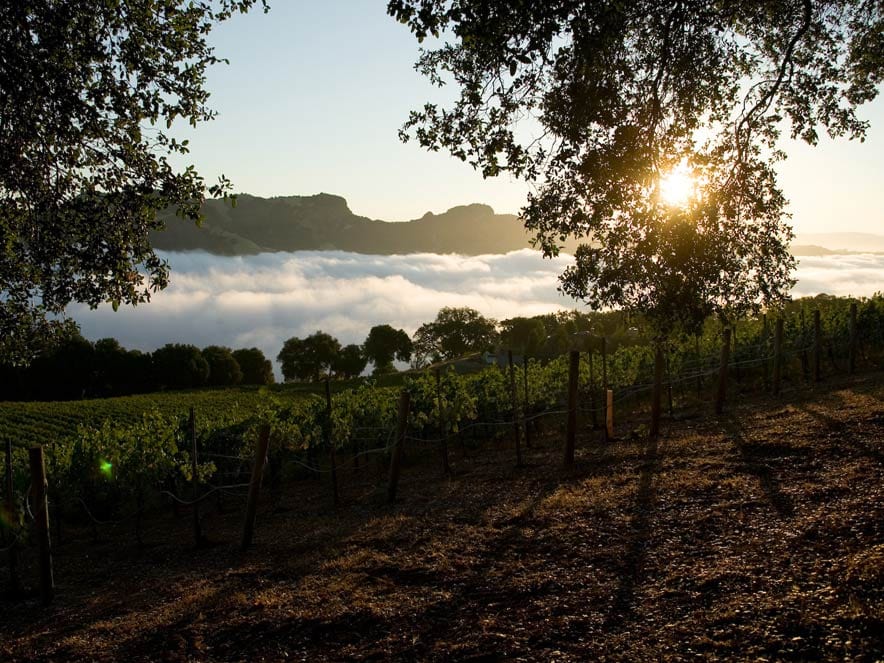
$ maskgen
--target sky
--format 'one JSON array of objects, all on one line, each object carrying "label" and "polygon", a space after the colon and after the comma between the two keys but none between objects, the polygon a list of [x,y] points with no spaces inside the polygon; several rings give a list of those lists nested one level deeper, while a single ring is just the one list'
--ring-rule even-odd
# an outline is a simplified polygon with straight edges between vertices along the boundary
[{"label": "sky", "polygon": [[[268,15],[256,10],[219,26],[210,36],[219,56],[229,58],[230,64],[213,67],[206,82],[217,118],[194,129],[178,129],[179,136],[190,139],[189,159],[210,182],[222,173],[232,179],[236,191],[262,196],[332,193],[345,197],[355,214],[392,221],[420,218],[427,210],[438,214],[456,205],[478,202],[489,204],[499,213],[517,213],[525,201],[529,185],[506,176],[487,180],[446,153],[429,153],[413,143],[402,144],[396,134],[410,111],[429,101],[449,100],[454,90],[438,90],[412,69],[419,46],[407,29],[385,14],[386,2],[361,0],[309,3],[275,0]],[[884,99],[861,109],[861,116],[873,123],[864,143],[822,138],[817,148],[786,140],[783,145],[790,158],[780,166],[780,181],[789,201],[796,232],[856,231],[884,233]]]}]

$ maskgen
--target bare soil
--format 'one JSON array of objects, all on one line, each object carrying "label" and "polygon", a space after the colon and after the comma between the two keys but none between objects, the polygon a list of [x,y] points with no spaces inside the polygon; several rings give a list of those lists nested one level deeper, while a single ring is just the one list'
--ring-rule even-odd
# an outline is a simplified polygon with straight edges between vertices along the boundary
[{"label": "bare soil", "polygon": [[509,443],[491,444],[465,460],[453,449],[454,476],[443,478],[437,457],[410,452],[396,506],[388,506],[373,464],[343,478],[343,505],[333,510],[327,480],[290,482],[277,508],[262,504],[253,547],[244,554],[237,549],[242,510],[207,514],[203,525],[216,544],[196,551],[190,542],[189,515],[156,514],[146,526],[146,546],[139,550],[128,526],[105,532],[96,544],[85,531],[72,533],[56,551],[57,600],[44,610],[36,600],[0,602],[0,661],[79,661],[474,660],[883,660],[884,651],[884,374],[879,372],[800,389],[781,399],[746,397],[721,418],[695,416],[672,421],[657,444],[637,437],[606,443],[588,432],[579,439],[576,467],[563,471],[561,435],[551,430],[525,454],[525,466],[516,468]]}]

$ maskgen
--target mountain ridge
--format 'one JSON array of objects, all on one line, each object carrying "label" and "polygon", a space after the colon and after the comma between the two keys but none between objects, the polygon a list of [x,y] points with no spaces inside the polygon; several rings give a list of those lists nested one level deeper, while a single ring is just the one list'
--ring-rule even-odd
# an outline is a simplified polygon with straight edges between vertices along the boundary
[{"label": "mountain ridge", "polygon": [[[239,194],[234,205],[219,199],[206,200],[202,208],[204,219],[201,227],[177,217],[171,210],[160,215],[167,229],[150,233],[152,244],[156,249],[170,251],[205,251],[220,256],[252,255],[263,252],[310,250],[338,250],[365,254],[386,255],[416,253],[453,253],[466,255],[499,254],[531,247],[530,236],[517,215],[496,213],[489,205],[478,203],[455,206],[440,214],[430,212],[410,221],[392,222],[366,217],[353,213],[344,197],[328,193],[321,193],[309,196],[280,196],[264,198],[247,194]],[[884,236],[867,233],[838,232],[834,233],[802,233],[797,236],[791,247],[795,256],[884,252]],[[570,254],[577,247],[578,241],[570,238],[562,248]]]},{"label": "mountain ridge", "polygon": [[205,201],[202,210],[204,218],[201,228],[168,212],[160,216],[167,226],[165,230],[152,233],[151,240],[156,249],[174,251],[202,250],[221,255],[247,255],[266,251],[337,250],[384,255],[425,252],[475,255],[506,252],[530,247],[530,236],[516,215],[495,213],[490,206],[478,203],[453,207],[441,214],[428,212],[418,219],[402,222],[389,222],[353,214],[343,197],[325,193],[310,196],[284,196],[265,198],[244,194],[238,195],[234,206],[217,199]]}]

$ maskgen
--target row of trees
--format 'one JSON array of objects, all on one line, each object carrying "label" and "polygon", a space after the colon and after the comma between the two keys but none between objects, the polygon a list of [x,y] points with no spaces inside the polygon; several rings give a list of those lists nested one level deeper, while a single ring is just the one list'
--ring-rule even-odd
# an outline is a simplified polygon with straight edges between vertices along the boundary
[{"label": "row of trees", "polygon": [[338,339],[323,331],[318,331],[304,338],[292,337],[285,342],[277,358],[286,381],[316,381],[326,375],[342,378],[357,377],[371,362],[374,374],[395,372],[394,361],[411,362],[412,368],[421,368],[433,363],[502,347],[535,357],[559,355],[572,347],[577,333],[603,335],[620,345],[631,328],[630,342],[647,342],[646,338],[640,336],[637,327],[630,327],[628,316],[618,312],[597,313],[561,312],[529,317],[516,317],[498,322],[469,307],[443,307],[433,321],[421,325],[411,338],[405,331],[386,324],[372,327],[363,344],[342,346]]},{"label": "row of trees", "polygon": [[[370,361],[374,374],[394,372],[393,360],[411,363],[412,368],[418,369],[437,362],[455,359],[473,353],[505,349],[531,358],[548,359],[574,349],[599,351],[603,339],[608,351],[613,353],[620,347],[659,344],[658,328],[647,316],[620,311],[591,312],[563,311],[528,317],[517,316],[498,322],[471,308],[443,307],[432,322],[422,324],[410,339],[405,331],[385,324],[373,327],[363,344],[342,346],[339,341],[327,333],[319,331],[303,339],[295,337],[287,341],[277,357],[286,381],[316,381],[327,375],[341,378],[354,377],[363,373]],[[816,308],[824,310],[834,307],[846,310],[846,299],[823,294],[786,303],[781,309],[784,314],[800,317],[807,333],[810,325],[807,311]],[[860,307],[860,319],[867,318],[863,329],[870,330],[879,328],[876,306],[881,297],[875,296]],[[710,317],[692,333],[673,334],[672,338],[697,336],[720,327],[721,321]],[[738,327],[746,324],[750,318],[743,318],[741,323],[730,323]]]},{"label": "row of trees", "polygon": [[92,343],[76,332],[46,349],[27,368],[0,364],[0,400],[67,400],[88,397],[103,397],[143,393],[164,389],[185,389],[206,386],[261,385],[274,383],[274,377],[271,363],[258,348],[231,349],[219,346],[209,346],[201,350],[195,346],[186,344],[168,344],[150,353],[124,349],[116,339],[106,338]]},{"label": "row of trees", "polygon": [[323,374],[344,378],[356,377],[362,374],[370,361],[375,374],[394,372],[393,360],[408,362],[415,350],[412,341],[404,330],[385,324],[372,327],[363,345],[350,344],[342,347],[339,341],[326,332],[318,331],[303,339],[292,337],[285,342],[277,358],[286,381],[317,381]]},{"label": "row of trees", "polygon": [[[288,338],[277,357],[286,381],[316,381],[327,375],[342,379],[360,376],[371,362],[374,374],[395,372],[394,361],[409,362],[415,368],[480,352],[507,349],[532,358],[548,359],[575,348],[599,350],[603,338],[610,353],[624,346],[649,345],[657,339],[653,321],[620,311],[594,312],[563,311],[530,317],[515,317],[498,322],[471,308],[443,307],[432,322],[424,323],[411,337],[404,331],[385,324],[373,327],[362,344],[343,345],[331,335],[320,330],[304,338]],[[27,368],[0,364],[0,400],[53,400],[122,395],[168,389],[186,389],[206,386],[263,385],[275,382],[271,363],[258,348],[232,350],[216,345],[202,349],[186,344],[168,344],[151,353],[125,349],[114,339],[108,338],[92,343],[75,333],[62,342],[46,348]],[[822,295],[786,304],[786,311],[799,316],[808,334],[810,322],[803,309],[839,307],[845,310],[846,300]],[[881,335],[877,298],[864,302],[858,315],[864,332]],[[706,326],[717,324],[710,318]]]}]

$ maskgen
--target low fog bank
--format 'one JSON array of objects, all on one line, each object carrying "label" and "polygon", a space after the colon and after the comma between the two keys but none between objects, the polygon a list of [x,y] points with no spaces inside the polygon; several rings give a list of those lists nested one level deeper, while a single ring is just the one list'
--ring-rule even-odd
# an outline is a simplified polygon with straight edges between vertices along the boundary
[{"label": "low fog bank", "polygon": [[[432,320],[441,306],[469,306],[496,320],[573,308],[576,302],[557,293],[557,276],[570,261],[570,255],[544,261],[539,252],[526,249],[505,254],[474,256],[423,254],[375,256],[334,251],[310,251],[224,258],[203,253],[162,253],[172,267],[171,285],[146,305],[122,308],[115,313],[109,305],[90,310],[84,306],[71,307],[70,314],[80,323],[84,336],[92,340],[109,336],[117,338],[125,347],[150,351],[168,342],[191,343],[201,347],[216,343],[236,348],[258,346],[273,361],[285,338],[307,335],[319,329],[333,334],[343,343],[361,343],[373,325],[387,323],[411,333],[422,323]],[[802,257],[797,272],[796,297],[819,294],[867,296],[884,288],[884,254]]]}]

